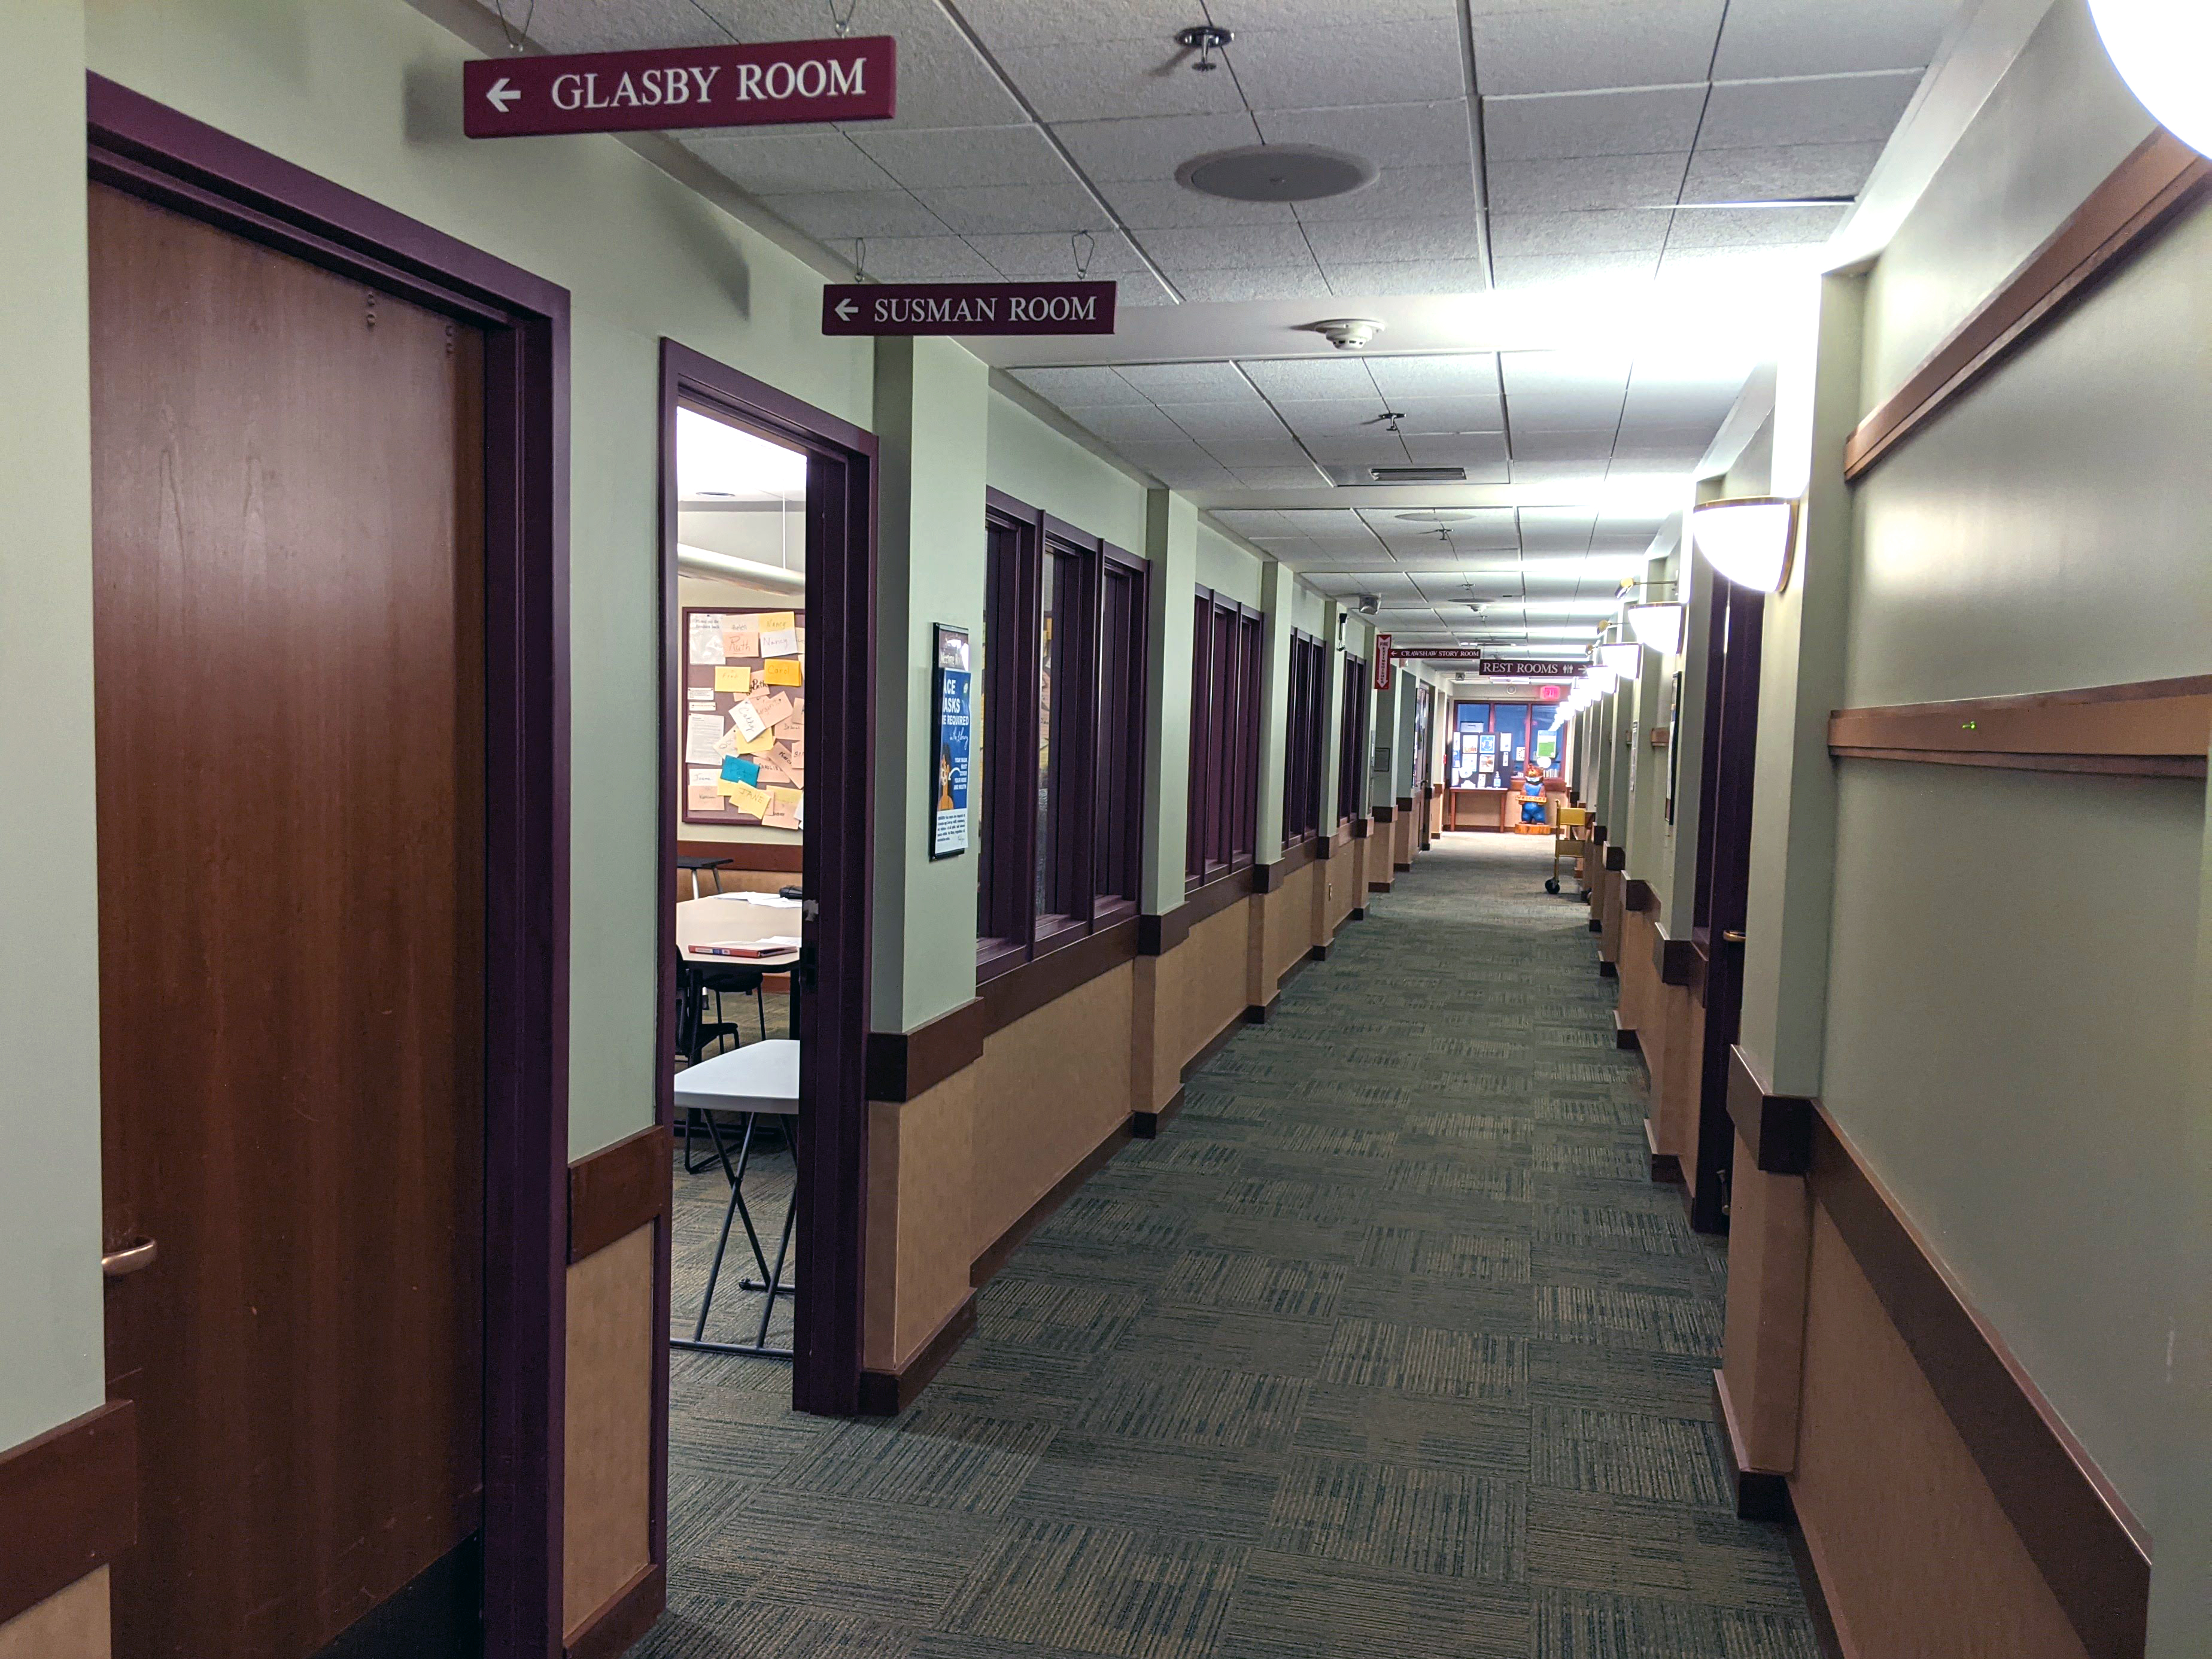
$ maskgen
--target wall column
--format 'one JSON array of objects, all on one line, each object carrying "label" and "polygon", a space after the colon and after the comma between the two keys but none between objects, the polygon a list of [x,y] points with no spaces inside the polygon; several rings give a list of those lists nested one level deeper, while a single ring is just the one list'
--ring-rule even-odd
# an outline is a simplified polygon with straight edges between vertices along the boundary
[{"label": "wall column", "polygon": [[1187,498],[1165,489],[1148,492],[1146,550],[1149,564],[1146,762],[1141,910],[1149,915],[1164,915],[1182,904],[1184,890],[1190,744],[1189,724],[1198,511]]},{"label": "wall column", "polygon": [[1284,796],[1286,770],[1287,705],[1294,579],[1288,567],[1271,559],[1261,567],[1261,607],[1264,616],[1261,722],[1260,734],[1259,799],[1256,819],[1255,863],[1273,863],[1281,857],[1284,846]]}]

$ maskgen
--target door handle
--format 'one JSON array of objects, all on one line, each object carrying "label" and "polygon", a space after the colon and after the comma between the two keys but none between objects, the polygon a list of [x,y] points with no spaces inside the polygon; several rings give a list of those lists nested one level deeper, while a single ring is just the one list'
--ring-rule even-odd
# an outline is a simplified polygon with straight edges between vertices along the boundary
[{"label": "door handle", "polygon": [[104,1277],[112,1279],[126,1276],[154,1265],[158,1256],[158,1243],[149,1238],[140,1238],[115,1251],[104,1253],[101,1257],[101,1267]]},{"label": "door handle", "polygon": [[1725,943],[1740,945],[1746,942],[1746,935],[1744,932],[1737,930],[1727,930],[1723,933],[1722,938]]}]

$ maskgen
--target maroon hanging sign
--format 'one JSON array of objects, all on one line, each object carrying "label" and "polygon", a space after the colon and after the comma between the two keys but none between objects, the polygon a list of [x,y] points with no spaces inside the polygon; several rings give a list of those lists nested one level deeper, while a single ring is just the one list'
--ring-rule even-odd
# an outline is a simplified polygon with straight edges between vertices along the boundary
[{"label": "maroon hanging sign", "polygon": [[822,331],[828,336],[942,336],[1111,334],[1115,331],[1117,283],[1109,281],[831,284],[823,290]]},{"label": "maroon hanging sign", "polygon": [[464,64],[464,131],[471,138],[709,128],[891,118],[896,105],[896,40],[889,35],[552,56],[525,56],[469,61]]}]

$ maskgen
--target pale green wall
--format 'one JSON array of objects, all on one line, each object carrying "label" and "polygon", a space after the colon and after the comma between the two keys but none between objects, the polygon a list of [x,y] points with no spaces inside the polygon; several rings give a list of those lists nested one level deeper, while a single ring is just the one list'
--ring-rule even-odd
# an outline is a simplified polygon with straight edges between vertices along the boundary
[{"label": "pale green wall", "polygon": [[1149,492],[1144,544],[1150,564],[1150,637],[1158,643],[1149,659],[1147,683],[1146,813],[1144,841],[1143,910],[1163,915],[1182,902],[1185,890],[1193,645],[1198,521],[1196,509],[1186,498],[1161,488]]},{"label": "pale green wall", "polygon": [[1031,506],[1048,512],[1133,554],[1144,554],[1147,488],[1135,477],[1052,427],[994,388],[988,393],[988,483]]},{"label": "pale green wall", "polygon": [[933,628],[939,623],[977,630],[983,608],[986,370],[978,360],[947,339],[878,341],[875,402],[883,477],[878,502],[877,801],[872,1024],[878,1031],[908,1031],[972,999],[975,991],[977,853],[931,860],[929,811],[935,790]]},{"label": "pale green wall", "polygon": [[1262,608],[1261,573],[1264,566],[1272,562],[1243,548],[1224,533],[1201,520],[1198,526],[1196,584],[1255,609]]},{"label": "pale green wall", "polygon": [[0,398],[0,1452],[100,1404],[104,1397],[97,934],[91,650],[91,568],[82,27],[72,0],[0,0],[0,149],[9,157],[5,233],[0,239],[0,360],[7,365],[7,395]]},{"label": "pale green wall", "polygon": [[[2163,1386],[2171,1334],[2203,1306],[2181,1304],[2162,1273],[2200,1200],[2182,1177],[2194,1091],[2187,1037],[2197,945],[2204,786],[1860,762],[1841,767],[1823,1098],[2100,1468],[2157,1535],[2158,1472],[2172,1459]],[[1844,702],[1862,706],[2205,673],[2212,612],[2206,458],[2212,446],[2212,216],[2200,210],[1869,473],[1859,485]],[[1927,338],[1925,295],[1954,289],[1954,262],[1996,244],[2004,268],[2143,134],[2143,117],[2117,88],[2076,0],[2055,7],[1876,270],[1868,298],[1869,404],[1896,375],[1897,342]]]},{"label": "pale green wall", "polygon": [[1261,565],[1261,602],[1265,658],[1260,744],[1260,795],[1256,821],[1255,860],[1261,863],[1274,862],[1283,849],[1284,793],[1286,769],[1288,670],[1296,581],[1288,568],[1272,559]]}]

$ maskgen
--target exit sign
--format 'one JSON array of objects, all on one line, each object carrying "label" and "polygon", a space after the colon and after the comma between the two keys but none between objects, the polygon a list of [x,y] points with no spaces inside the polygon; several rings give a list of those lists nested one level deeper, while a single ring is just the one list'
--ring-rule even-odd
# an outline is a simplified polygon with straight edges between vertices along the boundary
[{"label": "exit sign", "polygon": [[896,112],[896,40],[881,36],[477,60],[464,64],[464,131],[470,138],[710,128],[890,118]]}]

